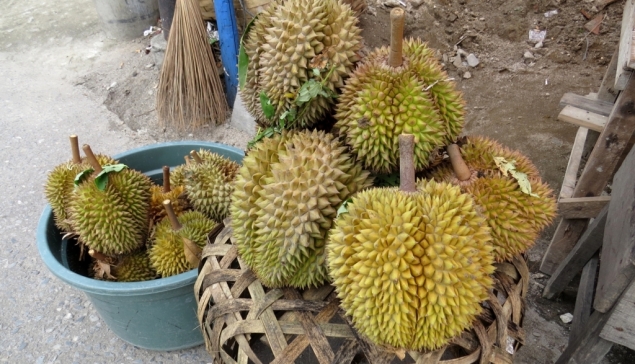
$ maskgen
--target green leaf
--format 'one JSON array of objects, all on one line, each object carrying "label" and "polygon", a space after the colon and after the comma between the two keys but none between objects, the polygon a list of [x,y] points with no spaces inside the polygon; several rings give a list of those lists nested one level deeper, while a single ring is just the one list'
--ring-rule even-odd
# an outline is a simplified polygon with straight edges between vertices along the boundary
[{"label": "green leaf", "polygon": [[393,173],[391,174],[382,174],[374,175],[374,181],[373,185],[377,187],[392,187],[399,186],[400,182],[400,177],[399,173]]},{"label": "green leaf", "polygon": [[113,173],[117,173],[128,167],[123,164],[117,164],[115,165],[106,165],[102,167],[102,171],[97,175],[95,179],[95,183],[99,191],[105,191],[108,181],[108,174]]},{"label": "green leaf", "polygon": [[271,119],[275,114],[275,109],[267,95],[263,92],[261,92],[259,96],[262,109],[265,116],[269,119]]},{"label": "green leaf", "polygon": [[345,200],[339,208],[338,207],[337,213],[337,217],[344,213],[348,213],[348,207],[347,209],[348,204],[353,200],[350,198],[346,200]]},{"label": "green leaf", "polygon": [[314,76],[319,77],[320,75],[320,70],[316,68],[315,68],[311,71],[313,71]]},{"label": "green leaf", "polygon": [[240,41],[238,64],[239,88],[243,89],[246,81],[246,77],[249,61],[249,59],[246,53],[244,46],[244,42],[257,16],[250,21],[242,35]]},{"label": "green leaf", "polygon": [[298,106],[304,103],[308,102],[312,99],[318,96],[322,88],[322,85],[313,79],[310,79],[301,86],[296,102]]},{"label": "green leaf", "polygon": [[77,186],[78,186],[95,171],[94,170],[93,168],[89,168],[77,174],[75,178],[74,179],[74,185]]}]

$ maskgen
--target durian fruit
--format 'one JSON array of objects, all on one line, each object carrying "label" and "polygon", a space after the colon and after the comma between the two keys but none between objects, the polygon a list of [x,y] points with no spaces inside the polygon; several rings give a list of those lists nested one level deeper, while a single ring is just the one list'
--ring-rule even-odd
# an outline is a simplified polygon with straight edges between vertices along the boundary
[{"label": "durian fruit", "polygon": [[490,276],[494,271],[490,233],[484,218],[478,213],[471,197],[450,184],[424,181],[415,186],[412,152],[414,136],[405,137],[401,139],[409,158],[401,157],[401,188],[376,188],[358,193],[347,206],[348,211],[337,218],[327,246],[329,271],[343,308],[351,317],[355,328],[373,342],[391,348],[411,350],[433,350],[444,345],[452,338],[469,328],[481,309],[480,303],[487,298],[494,281]]},{"label": "durian fruit", "polygon": [[205,245],[207,241],[207,234],[218,224],[198,211],[189,211],[184,213],[177,217],[171,207],[171,202],[167,199],[164,203],[168,217],[157,224],[156,229],[152,238],[154,242],[150,248],[149,255],[152,266],[162,277],[166,277],[182,273],[190,270],[193,268],[188,261],[185,252],[186,244],[192,243],[202,249]]},{"label": "durian fruit", "polygon": [[195,210],[202,212],[210,218],[216,221],[223,221],[229,214],[229,207],[231,203],[231,195],[234,188],[233,183],[239,168],[239,164],[212,152],[206,151],[200,155],[193,150],[192,156],[196,160],[188,166],[184,171],[185,179],[185,189],[188,198]]},{"label": "durian fruit", "polygon": [[184,156],[185,163],[178,166],[173,169],[170,174],[170,184],[174,186],[184,186],[185,184],[185,177],[184,172],[187,167],[191,162],[191,161],[190,157],[186,155],[187,156]]},{"label": "durian fruit", "polygon": [[[245,84],[241,91],[241,97],[247,109],[263,127],[275,125],[282,114],[292,108],[302,85],[311,80],[321,83],[321,76],[326,78],[324,86],[335,92],[342,87],[344,78],[348,76],[359,59],[358,52],[361,48],[361,30],[357,26],[358,20],[349,6],[338,0],[278,0],[270,3],[257,17],[246,38],[244,48],[249,60]],[[332,98],[317,96],[308,103],[304,112],[289,123],[287,127],[309,127],[317,123],[332,109],[334,102]],[[276,112],[270,120],[263,113],[261,102],[261,93],[268,97]],[[319,77],[314,74],[314,68],[322,72]]]},{"label": "durian fruit", "polygon": [[142,246],[146,237],[148,225],[148,218],[151,194],[150,190],[152,183],[148,177],[137,171],[127,168],[120,171],[107,174],[107,183],[104,191],[100,190],[95,181],[95,176],[101,172],[102,168],[91,151],[89,146],[84,145],[84,150],[90,163],[94,169],[94,174],[75,189],[74,196],[70,204],[70,215],[75,232],[79,234],[79,241],[90,248],[107,255],[116,255],[128,253]]},{"label": "durian fruit", "polygon": [[[481,208],[492,231],[493,244],[495,248],[495,258],[498,262],[509,260],[514,256],[527,250],[534,244],[542,229],[549,225],[555,217],[557,207],[553,192],[548,185],[541,180],[537,169],[530,160],[518,152],[505,147],[494,141],[486,138],[468,136],[461,147],[455,144],[447,147],[450,160],[429,173],[435,180],[448,182],[460,186],[463,192],[469,193]],[[494,158],[502,158],[502,162],[511,164],[516,177],[498,167]],[[521,183],[525,183],[530,188],[524,192]]]},{"label": "durian fruit", "polygon": [[346,151],[346,147],[332,135],[319,131],[287,131],[264,140],[256,145],[245,158],[235,183],[235,190],[232,196],[231,215],[234,241],[240,256],[267,287],[283,287],[288,286],[301,288],[320,285],[326,281],[328,275],[325,260],[325,246],[328,232],[340,206],[353,194],[370,186],[372,182],[368,172],[363,170]]},{"label": "durian fruit", "polygon": [[172,205],[175,213],[177,216],[189,209],[189,204],[185,196],[185,187],[182,185],[176,185],[174,186],[170,183],[171,175],[169,166],[163,166],[163,186],[153,185],[151,189],[150,215],[155,223],[163,219],[166,215],[165,209],[162,201],[169,200],[173,201]]},{"label": "durian fruit", "polygon": [[157,278],[157,272],[151,267],[149,256],[145,250],[141,250],[117,257],[110,257],[99,253],[91,249],[88,254],[93,258],[92,267],[93,274],[95,279],[123,282],[131,282],[151,280]]},{"label": "durian fruit", "polygon": [[461,94],[434,56],[434,51],[419,39],[411,39],[403,41],[403,9],[396,8],[391,12],[392,28],[391,48],[379,48],[372,52],[355,71],[347,81],[338,100],[335,127],[344,138],[364,167],[376,173],[389,173],[396,172],[398,168],[398,136],[403,133],[413,134],[415,138],[415,167],[418,172],[428,167],[435,155],[436,150],[454,141],[461,132],[464,124],[464,102]]}]

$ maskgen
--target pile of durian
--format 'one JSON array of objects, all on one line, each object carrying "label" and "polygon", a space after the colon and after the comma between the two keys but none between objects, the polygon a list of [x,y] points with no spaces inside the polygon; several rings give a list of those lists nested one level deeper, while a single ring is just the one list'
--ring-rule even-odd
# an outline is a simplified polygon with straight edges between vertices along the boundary
[{"label": "pile of durian", "polygon": [[464,123],[464,101],[453,80],[443,70],[432,49],[418,39],[403,40],[404,10],[393,9],[391,46],[377,49],[361,57],[361,39],[354,14],[339,0],[280,0],[270,3],[243,37],[241,56],[245,79],[241,81],[241,93],[246,105],[261,127],[237,173],[230,206],[231,226],[239,256],[267,287],[312,287],[331,283],[336,289],[342,307],[360,333],[379,346],[402,350],[433,350],[445,345],[454,337],[471,328],[493,288],[495,265],[525,253],[555,216],[556,205],[552,190],[542,181],[536,167],[525,156],[485,137],[461,136]]},{"label": "pile of durian", "polygon": [[73,159],[56,167],[49,173],[45,188],[45,195],[51,206],[57,228],[68,237],[75,237],[81,248],[82,258],[86,259],[84,252],[90,255],[90,275],[97,279],[125,282],[143,281],[180,274],[197,267],[202,249],[207,242],[207,235],[228,215],[234,179],[239,167],[237,163],[206,150],[191,151],[192,159],[186,158],[187,163],[179,166],[171,174],[168,166],[163,167],[163,186],[155,185],[147,176],[103,155],[94,155],[89,146],[84,145],[85,158],[80,158],[77,136],[70,136]]}]

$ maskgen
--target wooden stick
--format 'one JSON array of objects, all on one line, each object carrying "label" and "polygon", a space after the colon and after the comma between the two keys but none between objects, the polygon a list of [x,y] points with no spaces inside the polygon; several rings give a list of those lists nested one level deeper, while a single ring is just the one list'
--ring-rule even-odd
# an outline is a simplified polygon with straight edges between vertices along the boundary
[{"label": "wooden stick", "polygon": [[447,151],[455,174],[457,178],[461,181],[466,181],[471,177],[471,173],[468,167],[462,157],[459,146],[456,144],[452,144],[447,147]]},{"label": "wooden stick", "polygon": [[184,157],[185,163],[186,165],[190,165],[191,163],[191,158],[187,155],[185,156]]},{"label": "wooden stick", "polygon": [[93,258],[101,261],[106,262],[109,260],[109,257],[102,253],[95,251],[94,249],[90,249],[88,252],[89,255]]},{"label": "wooden stick", "polygon": [[391,39],[389,61],[389,65],[394,68],[401,66],[403,61],[402,59],[403,39],[403,31],[405,20],[405,11],[401,8],[395,8],[390,12],[391,28]]},{"label": "wooden stick", "polygon": [[193,149],[190,153],[190,154],[195,161],[200,164],[200,163],[204,162],[203,161],[199,154],[194,150]]},{"label": "wooden stick", "polygon": [[96,173],[100,173],[102,170],[102,168],[92,151],[92,150],[88,144],[84,144],[82,148],[84,152],[86,155],[88,161],[93,168],[95,172]]},{"label": "wooden stick", "polygon": [[70,138],[70,142],[72,154],[72,160],[74,164],[79,164],[81,163],[81,159],[80,154],[78,142],[78,136],[76,135],[71,135]]},{"label": "wooden stick", "polygon": [[399,137],[400,165],[400,190],[406,192],[416,192],[414,159],[414,135],[410,134],[401,134]]},{"label": "wooden stick", "polygon": [[163,166],[162,171],[163,169],[163,193],[168,193],[171,191],[170,180],[170,167],[168,166]]},{"label": "wooden stick", "polygon": [[162,202],[164,203],[163,204],[165,209],[171,225],[174,231],[178,231],[179,230],[183,227],[179,221],[178,220],[171,204],[171,200],[167,199]]}]

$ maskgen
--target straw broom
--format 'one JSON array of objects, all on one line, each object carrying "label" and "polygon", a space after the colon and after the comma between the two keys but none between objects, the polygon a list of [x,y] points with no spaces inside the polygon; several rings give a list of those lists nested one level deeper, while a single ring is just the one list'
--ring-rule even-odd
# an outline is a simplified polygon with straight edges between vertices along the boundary
[{"label": "straw broom", "polygon": [[157,110],[160,126],[174,126],[179,129],[189,129],[199,127],[206,124],[216,125],[225,122],[228,112],[228,108],[222,83],[216,65],[202,18],[200,8],[197,0],[177,0],[165,57],[160,76],[157,97]]}]

